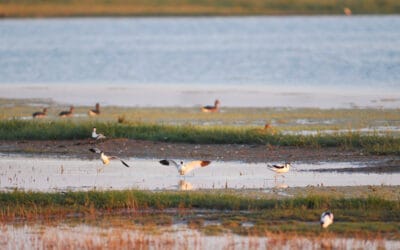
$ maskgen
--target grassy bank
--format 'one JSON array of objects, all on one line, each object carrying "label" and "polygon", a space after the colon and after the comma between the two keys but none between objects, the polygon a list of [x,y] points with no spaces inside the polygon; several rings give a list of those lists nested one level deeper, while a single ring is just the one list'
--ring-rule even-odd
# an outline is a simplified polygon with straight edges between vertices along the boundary
[{"label": "grassy bank", "polygon": [[[221,227],[213,227],[213,230],[222,230],[227,227],[238,233],[246,234],[250,230],[256,235],[268,231],[275,232],[290,231],[298,233],[320,233],[318,222],[320,214],[328,208],[335,213],[335,224],[330,228],[331,232],[342,234],[352,233],[356,234],[383,233],[397,239],[396,233],[400,228],[400,200],[389,200],[372,196],[365,198],[347,198],[314,194],[301,196],[294,198],[276,199],[243,195],[231,191],[215,192],[211,191],[181,192],[154,192],[131,190],[124,191],[102,191],[51,193],[25,192],[16,191],[7,193],[0,193],[0,220],[5,221],[12,221],[16,219],[26,219],[30,220],[74,217],[93,218],[114,215],[133,216],[132,220],[136,223],[143,224],[170,225],[175,220],[184,220],[192,227],[203,227],[208,230],[211,229],[204,225],[204,220],[212,220],[221,222]],[[254,228],[246,230],[239,226],[246,221],[255,224]],[[316,222],[311,225],[307,222]]]},{"label": "grassy bank", "polygon": [[335,15],[342,14],[345,7],[350,9],[356,14],[396,14],[400,13],[400,2],[396,0],[343,0],[331,1],[309,0],[232,0],[228,1],[222,0],[211,1],[205,0],[168,0],[164,1],[152,0],[69,0],[55,0],[51,1],[43,0],[6,0],[0,2],[0,17],[52,17],[97,16],[170,16],[209,15],[297,15],[317,15],[326,14]]},{"label": "grassy bank", "polygon": [[[268,210],[275,210],[278,214],[282,211],[293,211],[292,216],[287,219],[310,220],[309,215],[301,213],[295,213],[294,210],[323,210],[328,208],[332,210],[366,210],[358,216],[368,215],[368,219],[379,220],[400,220],[400,200],[389,200],[374,196],[350,198],[317,194],[305,195],[294,198],[284,198],[274,199],[241,194],[237,191],[194,191],[190,192],[170,191],[157,192],[134,190],[123,190],[121,191],[89,191],[50,193],[17,191],[9,192],[0,192],[0,208],[3,219],[11,216],[22,217],[28,215],[59,214],[74,212],[85,214],[92,209],[104,212],[121,209],[135,209],[139,210],[150,209],[160,210],[174,208],[202,209],[231,210],[247,210],[251,211]],[[387,211],[387,214],[380,214],[379,211]]]},{"label": "grassy bank", "polygon": [[54,140],[85,139],[90,137],[92,127],[96,127],[110,138],[125,138],[155,141],[177,142],[207,144],[254,144],[284,146],[311,147],[311,148],[330,147],[337,147],[349,149],[355,148],[359,149],[363,149],[367,152],[375,154],[400,154],[400,139],[389,135],[385,136],[378,135],[373,133],[366,135],[355,132],[336,134],[296,135],[282,134],[278,132],[265,129],[246,127],[222,126],[178,125],[163,125],[147,123],[126,123],[102,122],[86,120],[82,121],[70,121],[60,120],[56,121],[14,120],[2,120],[0,123],[0,139],[5,140]]}]

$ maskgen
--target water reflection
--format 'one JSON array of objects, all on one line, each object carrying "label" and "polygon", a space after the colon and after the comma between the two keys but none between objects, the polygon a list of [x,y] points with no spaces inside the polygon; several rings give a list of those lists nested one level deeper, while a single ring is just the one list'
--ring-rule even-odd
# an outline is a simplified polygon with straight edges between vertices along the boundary
[{"label": "water reflection", "polygon": [[[258,189],[315,186],[347,186],[370,185],[397,185],[400,178],[400,171],[382,171],[378,172],[365,167],[372,163],[326,162],[315,164],[293,163],[294,168],[282,176],[277,176],[267,168],[267,163],[258,163],[252,164],[240,162],[213,162],[209,167],[199,169],[194,173],[183,178],[176,174],[176,170],[172,168],[165,168],[159,165],[157,159],[142,159],[132,158],[128,160],[136,166],[132,168],[123,168],[119,162],[111,162],[101,173],[96,172],[101,164],[96,160],[90,160],[55,158],[45,158],[27,157],[19,155],[0,155],[0,190],[18,189],[25,190],[53,191],[66,190],[87,190],[94,189],[101,190],[124,189],[162,190],[225,189]],[[348,171],[353,169],[358,171]]]},{"label": "water reflection", "polygon": [[397,249],[399,241],[372,238],[366,239],[329,237],[304,237],[293,235],[274,234],[268,233],[264,238],[252,235],[244,236],[226,232],[212,235],[208,235],[182,224],[169,226],[157,226],[157,228],[148,228],[138,225],[134,225],[112,227],[92,226],[85,224],[77,224],[71,225],[56,222],[51,225],[29,224],[18,225],[12,224],[0,224],[1,235],[0,242],[0,248],[5,249],[102,249],[106,246],[110,249],[191,249],[290,249],[294,248],[307,249],[353,249]]},{"label": "water reflection", "polygon": [[179,180],[178,186],[178,190],[191,190],[193,189],[193,185],[189,182],[184,180]]},{"label": "water reflection", "polygon": [[279,189],[285,189],[289,187],[288,184],[286,184],[284,180],[281,180],[275,179],[274,188]]}]

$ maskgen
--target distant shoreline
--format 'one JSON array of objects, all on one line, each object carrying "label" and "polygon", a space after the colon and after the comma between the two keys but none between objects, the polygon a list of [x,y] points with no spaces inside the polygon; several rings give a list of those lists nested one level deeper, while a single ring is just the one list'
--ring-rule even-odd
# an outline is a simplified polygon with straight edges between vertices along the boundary
[{"label": "distant shoreline", "polygon": [[300,86],[295,87],[251,85],[247,86],[214,84],[210,90],[210,85],[197,85],[189,86],[182,84],[135,84],[131,85],[91,84],[82,85],[78,84],[4,84],[0,84],[0,98],[31,99],[31,98],[46,99],[65,104],[88,105],[99,102],[106,106],[147,107],[193,107],[212,102],[216,99],[220,99],[225,107],[282,107],[305,108],[321,108],[325,109],[336,108],[398,108],[400,104],[400,94],[395,90],[378,91],[374,89],[347,88],[345,93],[339,88],[330,87],[320,88]]},{"label": "distant shoreline", "polygon": [[114,0],[108,1],[103,0],[93,1],[84,0],[80,1],[76,0],[68,1],[62,0],[47,2],[36,0],[28,1],[22,0],[0,2],[0,18],[18,18],[35,17],[39,18],[50,17],[110,17],[175,16],[247,16],[251,15],[255,16],[262,15],[332,15],[371,14],[375,15],[400,14],[400,3],[395,0],[387,0],[384,5],[376,1],[366,3],[354,0],[346,1],[346,5],[338,1],[299,0],[294,2],[289,0],[273,1],[250,0],[213,1],[168,0],[161,3],[157,0],[139,1]]}]

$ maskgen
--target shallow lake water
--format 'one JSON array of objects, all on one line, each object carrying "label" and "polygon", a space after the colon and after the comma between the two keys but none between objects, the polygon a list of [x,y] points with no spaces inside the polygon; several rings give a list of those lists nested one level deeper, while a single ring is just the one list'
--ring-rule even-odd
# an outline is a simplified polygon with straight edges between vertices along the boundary
[{"label": "shallow lake water", "polygon": [[137,18],[92,18],[6,19],[0,21],[0,98],[51,98],[58,102],[80,105],[92,105],[98,101],[104,105],[135,106],[191,106],[211,103],[218,97],[224,106],[257,107],[274,106],[317,107],[323,108],[365,106],[398,108],[400,101],[399,87],[400,71],[400,28],[400,19],[399,15],[343,17],[342,16],[201,17]]},{"label": "shallow lake water", "polygon": [[[287,174],[276,174],[267,168],[267,163],[253,163],[214,161],[207,167],[196,169],[181,177],[173,166],[164,166],[158,163],[159,159],[145,159],[131,158],[125,159],[132,167],[126,168],[118,161],[113,161],[105,167],[99,159],[86,160],[82,159],[39,157],[30,157],[19,155],[4,155],[0,156],[0,190],[11,190],[16,189],[27,190],[50,191],[75,190],[88,190],[95,189],[102,190],[123,189],[168,190],[223,189],[227,188],[238,189],[259,189],[314,186],[320,185],[327,186],[389,185],[399,185],[400,173],[344,172],[336,171],[342,168],[360,168],[365,167],[367,163],[331,162],[323,162],[316,164],[292,163],[293,166]],[[322,169],[326,171],[317,171]]]},{"label": "shallow lake water", "polygon": [[400,17],[395,15],[383,16],[312,16],[228,17],[112,18],[89,18],[9,19],[0,21],[0,83],[47,83],[52,85],[70,83],[84,84],[99,83],[112,83],[145,84],[150,83],[169,84],[180,83],[188,85],[197,84],[245,84],[271,86],[311,86],[317,88],[329,86],[354,87],[377,89],[399,89],[398,82],[400,76],[399,65]]},{"label": "shallow lake water", "polygon": [[70,225],[62,223],[57,225],[23,224],[21,225],[9,224],[0,225],[0,248],[5,249],[102,249],[195,249],[291,249],[295,248],[310,249],[318,249],[322,248],[335,249],[397,249],[399,242],[395,241],[380,239],[367,239],[339,238],[331,236],[317,237],[288,236],[281,234],[276,235],[270,234],[264,237],[252,236],[243,236],[230,233],[221,233],[217,235],[208,235],[198,231],[189,228],[185,225],[161,226],[157,226],[157,229],[150,230],[139,226],[133,228],[92,226],[84,224]]}]

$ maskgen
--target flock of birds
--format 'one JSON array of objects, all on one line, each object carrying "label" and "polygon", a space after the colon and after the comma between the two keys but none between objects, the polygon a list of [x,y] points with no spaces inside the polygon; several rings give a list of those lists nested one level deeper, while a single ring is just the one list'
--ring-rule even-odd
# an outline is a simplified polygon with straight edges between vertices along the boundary
[{"label": "flock of birds", "polygon": [[[70,109],[68,110],[62,111],[57,115],[62,118],[72,117],[74,114],[74,110],[75,110],[74,106],[70,106]],[[47,117],[47,113],[48,109],[44,107],[42,111],[34,112],[32,115],[33,118],[43,118]],[[88,111],[88,115],[91,116],[96,116],[100,114],[100,104],[96,102],[95,109],[91,109]]]},{"label": "flock of birds", "polygon": [[[179,174],[183,176],[197,168],[205,167],[210,165],[211,161],[201,160],[192,161],[185,163],[182,161],[178,162],[170,159],[164,159],[159,161],[160,164],[168,166],[173,166],[177,169]],[[104,165],[108,165],[111,160],[117,160],[121,162],[125,167],[131,167],[128,163],[117,156],[106,155],[101,149],[95,147],[88,149],[92,152],[100,155],[100,159]],[[278,174],[283,174],[289,172],[291,167],[291,163],[287,162],[283,164],[266,165],[268,168]],[[326,228],[333,223],[334,217],[333,213],[329,211],[326,211],[321,214],[320,220],[320,224],[322,228]],[[201,107],[201,111],[207,113],[215,112],[219,112],[220,104],[220,100],[215,100],[214,105],[205,106]],[[103,133],[97,133],[97,129],[94,127],[91,134],[92,139],[97,140],[103,140],[107,138]],[[99,103],[96,103],[95,108],[88,111],[88,116],[96,116],[100,114],[100,107]],[[69,117],[73,116],[74,108],[75,107],[71,106],[69,111],[63,111],[59,113],[59,117]],[[44,108],[42,112],[37,112],[33,113],[33,118],[42,118],[46,117],[47,113],[47,108]]]},{"label": "flock of birds", "polygon": [[[173,160],[168,159],[164,159],[159,161],[159,163],[163,165],[170,166],[170,165],[176,167],[176,168],[181,176],[185,175],[191,171],[197,168],[208,166],[211,162],[212,161],[206,161],[202,160],[197,161],[193,161],[185,163],[183,161],[179,161],[179,163]],[[96,153],[100,155],[100,159],[103,163],[104,165],[108,165],[110,162],[110,160],[117,160],[121,162],[125,167],[130,167],[125,161],[121,159],[117,156],[110,156],[106,155],[103,151],[95,147],[89,149],[91,152]],[[94,127],[92,131],[92,137],[93,139],[98,140],[107,139],[105,138],[107,137],[100,133],[97,133],[97,129]]]},{"label": "flock of birds", "polygon": [[[205,113],[219,112],[220,105],[220,101],[219,100],[215,100],[214,105],[209,105],[201,107],[201,111]],[[62,111],[59,113],[59,117],[64,118],[68,117],[72,117],[74,114],[74,110],[75,110],[74,106],[70,106],[70,110]],[[33,118],[43,118],[47,117],[47,114],[48,108],[43,108],[43,110],[41,111],[34,112],[32,115]],[[88,115],[92,117],[100,115],[100,104],[96,102],[95,109],[91,109],[88,111]]]},{"label": "flock of birds", "polygon": [[[164,159],[159,161],[160,164],[168,166],[174,166],[177,170],[180,175],[183,176],[195,169],[205,167],[210,165],[211,161],[201,160],[197,160],[184,163],[182,160],[178,162],[174,160],[168,159]],[[125,167],[131,167],[125,161],[116,156],[110,156],[106,155],[103,151],[97,148],[90,148],[89,150],[94,153],[100,154],[100,159],[104,165],[110,164],[110,160],[117,160],[121,162]],[[333,213],[329,211],[326,211],[321,214],[320,220],[320,224],[322,228],[326,228],[333,223],[334,217]],[[267,165],[268,168],[278,174],[287,173],[291,167],[291,163],[287,162],[281,165],[277,164],[271,165]],[[97,133],[97,129],[93,127],[92,134],[92,138],[95,140],[99,140],[106,139],[106,136],[100,133]]]}]

